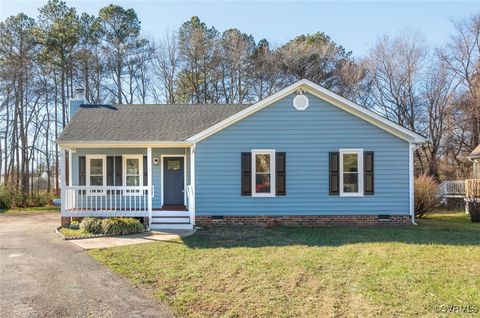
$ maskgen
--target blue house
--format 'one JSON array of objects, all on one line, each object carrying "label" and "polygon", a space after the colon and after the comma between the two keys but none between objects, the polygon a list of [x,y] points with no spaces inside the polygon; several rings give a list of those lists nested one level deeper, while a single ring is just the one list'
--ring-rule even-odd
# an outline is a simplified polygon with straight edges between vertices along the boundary
[{"label": "blue house", "polygon": [[302,80],[253,105],[85,105],[81,95],[71,101],[69,122],[57,141],[62,150],[62,224],[67,224],[72,217],[96,216],[101,217],[121,216],[140,217],[151,229],[190,228],[196,226],[233,225],[304,225],[309,226],[407,224],[413,221],[413,151],[425,138],[380,116],[373,112],[307,80]]}]

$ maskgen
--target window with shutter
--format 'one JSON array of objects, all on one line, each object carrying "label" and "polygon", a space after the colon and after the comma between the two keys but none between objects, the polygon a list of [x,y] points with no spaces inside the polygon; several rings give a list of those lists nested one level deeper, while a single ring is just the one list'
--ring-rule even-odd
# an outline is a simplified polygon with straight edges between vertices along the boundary
[{"label": "window with shutter", "polygon": [[329,194],[332,195],[339,195],[339,186],[340,182],[339,177],[339,152],[330,152],[329,155]]},{"label": "window with shutter", "polygon": [[275,196],[276,192],[276,173],[275,150],[252,150],[252,196],[259,197],[270,197]]},{"label": "window with shutter", "polygon": [[286,194],[286,153],[284,152],[276,152],[276,195],[281,196],[285,196]]},{"label": "window with shutter", "polygon": [[374,193],[374,152],[370,151],[366,151],[364,154],[364,194],[367,195],[373,195]]},{"label": "window with shutter", "polygon": [[340,177],[340,184],[339,188],[340,192],[340,196],[363,196],[364,192],[364,169],[363,165],[364,157],[363,149],[340,149],[339,167],[340,171],[339,173]]},{"label": "window with shutter", "polygon": [[[86,185],[96,187],[94,186],[102,187],[107,185],[107,170],[106,166],[107,156],[105,155],[86,155]],[[86,194],[93,195],[104,195],[105,191],[102,189],[89,189]]]},{"label": "window with shutter", "polygon": [[107,156],[107,186],[112,186],[114,185],[115,177],[114,171],[115,157],[111,156]]},{"label": "window with shutter", "polygon": [[[123,185],[131,187],[142,186],[143,184],[144,173],[143,166],[144,161],[143,159],[144,155],[123,155]],[[143,191],[137,190],[130,189],[132,190],[125,190],[125,195],[141,195]]]},{"label": "window with shutter", "polygon": [[241,195],[244,196],[251,196],[251,159],[252,157],[250,152],[245,152],[241,153]]}]

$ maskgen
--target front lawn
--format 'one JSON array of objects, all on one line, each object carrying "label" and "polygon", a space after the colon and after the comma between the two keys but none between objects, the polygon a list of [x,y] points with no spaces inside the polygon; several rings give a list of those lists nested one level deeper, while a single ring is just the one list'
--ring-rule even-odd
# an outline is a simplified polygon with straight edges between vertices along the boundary
[{"label": "front lawn", "polygon": [[324,316],[437,317],[436,305],[468,305],[480,307],[480,225],[471,223],[464,213],[434,215],[418,222],[419,226],[392,228],[300,228],[199,230],[194,235],[177,240],[89,251],[99,261],[125,276],[160,300],[169,304],[178,316],[199,317],[221,316],[240,317],[315,317]]},{"label": "front lawn", "polygon": [[88,237],[92,237],[92,234],[81,229],[77,229],[63,228],[63,227],[59,229],[59,232],[63,234],[67,239],[71,238]]},{"label": "front lawn", "polygon": [[30,215],[34,214],[51,213],[60,213],[60,207],[56,206],[48,206],[44,207],[38,207],[16,208],[12,208],[8,209],[0,210],[0,214],[9,215]]}]

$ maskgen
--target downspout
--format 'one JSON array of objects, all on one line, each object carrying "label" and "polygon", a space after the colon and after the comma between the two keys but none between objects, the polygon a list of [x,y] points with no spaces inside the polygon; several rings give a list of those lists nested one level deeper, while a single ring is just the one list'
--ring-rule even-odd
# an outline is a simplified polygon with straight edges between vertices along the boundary
[{"label": "downspout", "polygon": [[421,144],[410,143],[409,146],[409,174],[410,196],[410,209],[411,223],[414,225],[419,225],[415,222],[414,201],[414,159],[413,152],[421,147]]}]

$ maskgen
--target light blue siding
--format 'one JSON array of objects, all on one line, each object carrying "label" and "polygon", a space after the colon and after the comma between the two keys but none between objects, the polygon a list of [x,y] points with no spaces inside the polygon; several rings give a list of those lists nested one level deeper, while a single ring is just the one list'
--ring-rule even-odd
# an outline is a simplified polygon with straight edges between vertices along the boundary
[{"label": "light blue siding", "polygon": [[[146,148],[77,148],[76,152],[72,156],[72,177],[73,185],[78,185],[79,181],[78,166],[78,157],[81,156],[99,154],[97,155],[120,156],[127,154],[140,154],[146,157],[147,153]],[[158,158],[159,162],[157,166],[152,163],[152,183],[155,189],[154,196],[152,200],[153,209],[160,208],[162,207],[161,198],[161,185],[163,181],[161,178],[161,155],[185,155],[186,152],[189,155],[190,150],[183,148],[152,148],[152,158]],[[186,160],[185,167],[187,174],[186,184],[189,185],[189,177],[190,175],[189,170],[190,164],[188,160]]]},{"label": "light blue siding", "polygon": [[[302,215],[369,214],[409,214],[409,156],[408,143],[381,129],[314,96],[308,95],[311,105],[304,111],[298,111],[292,106],[293,94],[213,135],[198,144],[196,148],[196,215]],[[362,148],[366,151],[375,151],[375,196],[349,197],[330,196],[328,192],[328,153],[341,148]],[[240,152],[247,152],[253,149],[274,149],[278,151],[286,152],[287,170],[287,195],[270,198],[240,196],[241,167],[240,162]]]}]

